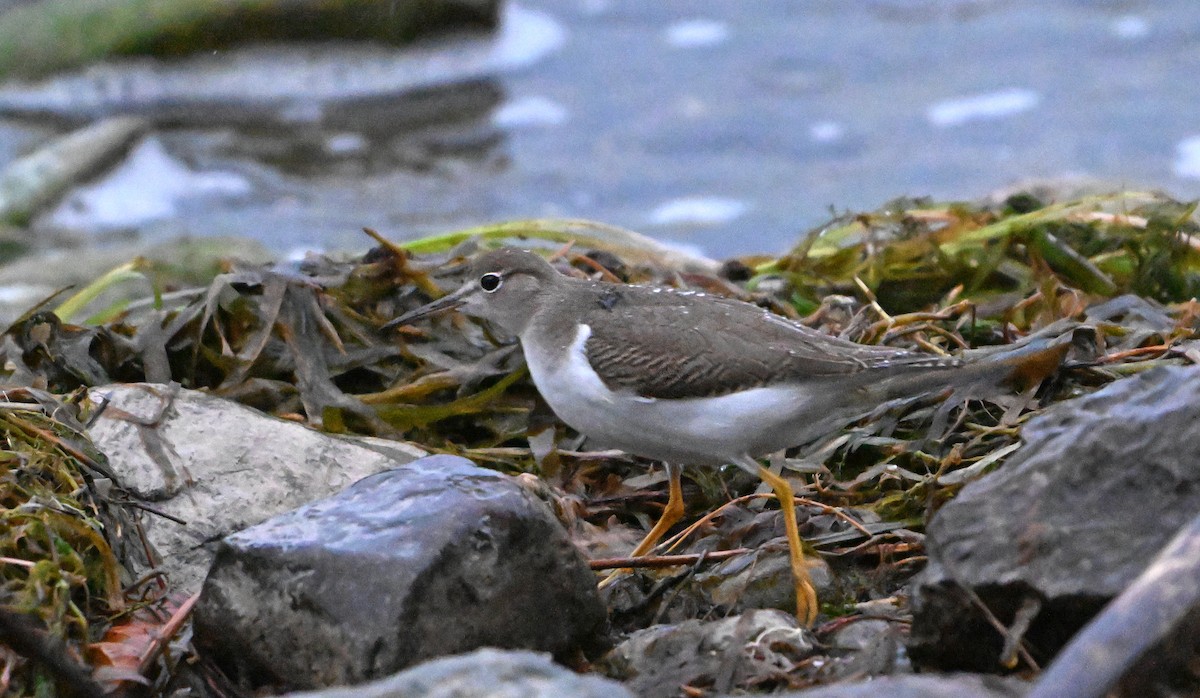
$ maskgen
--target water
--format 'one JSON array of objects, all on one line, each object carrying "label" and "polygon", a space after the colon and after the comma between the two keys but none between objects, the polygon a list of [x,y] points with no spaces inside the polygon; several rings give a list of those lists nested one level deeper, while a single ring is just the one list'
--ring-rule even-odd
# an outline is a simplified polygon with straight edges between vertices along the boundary
[{"label": "water", "polygon": [[[572,117],[561,125],[509,135],[510,159],[555,175],[540,197],[544,211],[591,216],[701,247],[716,255],[784,249],[800,231],[823,220],[831,210],[873,208],[900,194],[966,200],[1028,178],[1093,177],[1121,186],[1154,186],[1188,199],[1200,193],[1199,102],[1200,4],[1192,2],[933,2],[635,2],[586,0],[557,11],[570,33],[564,53],[505,83],[510,100],[539,97],[561,105]],[[684,200],[724,202],[720,209],[737,215],[662,216],[663,208]],[[562,4],[530,2],[547,10]],[[517,176],[508,185],[523,190]]]},{"label": "water", "polygon": [[[756,1],[523,0],[516,8],[521,19],[488,46],[463,48],[458,58],[424,54],[425,81],[456,86],[421,97],[426,102],[396,101],[382,89],[370,100],[371,75],[387,77],[386,58],[339,55],[330,61],[366,61],[377,69],[357,73],[352,96],[293,97],[282,116],[258,105],[250,124],[195,123],[158,132],[154,147],[110,176],[119,180],[78,193],[43,221],[96,232],[130,228],[149,238],[185,233],[254,235],[281,251],[367,247],[362,225],[398,239],[519,217],[585,217],[623,226],[718,256],[783,250],[833,211],[870,209],[903,194],[967,200],[1030,178],[1090,177],[1120,186],[1161,188],[1181,198],[1198,197],[1200,180],[1200,3],[1183,0],[1101,2],[992,0]],[[134,183],[164,178],[198,185],[145,187],[167,202],[112,205]],[[426,118],[450,103],[458,119]],[[215,95],[212,99],[244,103],[249,98]],[[255,69],[230,58],[244,77]],[[190,107],[192,116],[221,112]]]}]

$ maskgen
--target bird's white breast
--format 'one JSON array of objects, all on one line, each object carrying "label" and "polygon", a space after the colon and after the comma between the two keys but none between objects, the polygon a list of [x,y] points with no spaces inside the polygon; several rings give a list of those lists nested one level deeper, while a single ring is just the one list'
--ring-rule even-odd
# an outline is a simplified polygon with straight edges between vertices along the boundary
[{"label": "bird's white breast", "polygon": [[534,384],[559,418],[577,430],[605,446],[614,447],[640,456],[684,464],[724,464],[744,455],[762,455],[806,440],[797,425],[813,407],[812,391],[796,384],[756,388],[716,397],[673,399],[657,399],[609,389],[587,361],[585,347],[592,328],[581,323],[566,351],[566,358],[549,350],[538,350],[536,341],[522,344]]}]

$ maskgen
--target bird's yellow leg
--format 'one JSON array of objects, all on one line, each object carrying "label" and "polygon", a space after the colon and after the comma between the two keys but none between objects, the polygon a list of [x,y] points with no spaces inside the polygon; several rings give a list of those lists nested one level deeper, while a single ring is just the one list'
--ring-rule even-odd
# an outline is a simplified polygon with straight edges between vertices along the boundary
[{"label": "bird's yellow leg", "polygon": [[806,564],[796,518],[793,492],[789,483],[782,477],[761,466],[757,466],[759,477],[771,486],[779,502],[784,517],[785,531],[789,547],[791,569],[794,583],[796,600],[796,618],[806,626],[811,627],[818,613],[818,603],[816,593]]},{"label": "bird's yellow leg", "polygon": [[658,521],[630,554],[630,557],[639,557],[645,555],[656,545],[672,526],[682,518],[685,512],[681,484],[681,468],[671,465],[667,465],[667,472],[669,480],[668,501]]},{"label": "bird's yellow leg", "polygon": [[[630,554],[630,557],[640,557],[646,554],[658,543],[671,527],[683,517],[685,510],[682,493],[681,480],[681,468],[677,465],[668,464],[666,467],[669,481],[668,501],[658,521]],[[602,588],[608,585],[621,574],[628,571],[628,568],[614,570],[598,585]]]}]

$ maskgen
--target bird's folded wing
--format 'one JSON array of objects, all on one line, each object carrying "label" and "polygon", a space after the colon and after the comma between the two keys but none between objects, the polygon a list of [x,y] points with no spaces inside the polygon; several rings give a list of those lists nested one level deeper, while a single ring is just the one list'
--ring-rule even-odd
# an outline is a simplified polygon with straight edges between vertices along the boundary
[{"label": "bird's folded wing", "polygon": [[661,400],[716,396],[768,385],[859,374],[869,369],[890,366],[936,366],[957,364],[940,357],[877,346],[861,345],[827,336],[752,306],[736,304],[715,311],[709,306],[704,313],[721,312],[720,331],[703,331],[685,323],[686,313],[697,313],[696,307],[664,305],[635,307],[626,318],[622,306],[596,311],[608,314],[604,322],[589,322],[592,332],[584,347],[589,361],[607,387]]}]

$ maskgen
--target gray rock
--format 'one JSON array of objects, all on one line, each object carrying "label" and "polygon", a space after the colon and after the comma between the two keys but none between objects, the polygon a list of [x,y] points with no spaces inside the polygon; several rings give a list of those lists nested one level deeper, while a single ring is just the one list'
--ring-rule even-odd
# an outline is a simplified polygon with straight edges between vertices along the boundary
[{"label": "gray rock", "polygon": [[1025,695],[1029,685],[1017,678],[971,674],[950,674],[946,675],[918,675],[886,676],[856,683],[828,685],[804,691],[776,694],[774,698],[876,698],[883,696],[894,698],[1014,698]]},{"label": "gray rock", "polygon": [[431,456],[367,478],[339,493],[230,536],[222,542],[195,612],[196,643],[247,684],[311,688],[359,682],[384,676],[423,660],[489,646],[564,654],[597,643],[606,618],[596,590],[596,579],[549,509],[513,479],[454,456]]},{"label": "gray rock", "polygon": [[832,680],[836,678],[854,678],[899,673],[911,673],[911,668],[904,645],[908,625],[884,619],[862,617],[839,628],[823,639],[830,652],[828,662],[822,669],[821,677]]},{"label": "gray rock", "polygon": [[[746,609],[773,608],[783,610],[795,609],[795,587],[785,543],[782,552],[777,549],[765,555],[757,551],[721,562],[705,573],[696,575],[697,585],[709,591],[711,603],[739,612]],[[806,560],[808,570],[819,599],[830,598],[836,591],[835,579],[829,564],[818,556],[809,556]]]},{"label": "gray rock", "polygon": [[576,674],[553,663],[546,655],[524,651],[507,651],[485,648],[471,653],[428,661],[387,678],[357,686],[288,694],[287,698],[611,698],[632,698],[632,694],[621,684],[601,677]]},{"label": "gray rock", "polygon": [[919,664],[950,668],[995,668],[1003,640],[966,598],[961,587],[971,588],[1002,623],[1011,624],[1016,610],[1028,600],[1042,605],[1024,637],[1036,660],[1045,661],[1106,603],[1137,577],[1169,539],[1200,507],[1200,411],[1200,367],[1165,367],[1115,383],[1091,395],[1056,406],[1024,427],[1025,444],[999,471],[965,487],[958,497],[940,510],[928,528],[929,567],[915,580],[910,654]]},{"label": "gray rock", "polygon": [[[158,60],[122,56],[61,72],[43,79],[9,80],[0,85],[0,115],[54,115],[67,119],[92,119],[113,114],[137,114],[154,120],[193,124],[291,124],[344,124],[347,116],[328,112],[348,112],[356,108],[384,116],[428,123],[447,119],[463,99],[452,99],[453,90],[526,66],[558,48],[564,41],[563,31],[547,14],[491,0],[470,0],[485,13],[502,13],[498,33],[454,32],[407,46],[402,50],[373,41],[310,42],[264,42]],[[431,2],[398,2],[417,16],[431,17]],[[521,50],[511,50],[514,41],[521,42]],[[430,92],[439,93],[435,100],[428,99]]]},{"label": "gray rock", "polygon": [[88,395],[94,403],[107,396],[110,403],[88,432],[99,450],[105,453],[121,484],[162,512],[187,524],[148,513],[141,522],[157,560],[155,565],[136,555],[129,561],[136,577],[156,568],[167,573],[174,590],[189,594],[199,590],[213,557],[215,541],[228,534],[337,491],[362,477],[407,463],[425,453],[401,442],[333,437],[202,392],[155,384],[127,384],[94,387]]},{"label": "gray rock", "polygon": [[[796,611],[795,588],[780,511],[727,510],[714,535],[702,537],[680,552],[698,554],[730,544],[746,548],[747,552],[695,569],[677,568],[668,579],[658,571],[641,570],[633,574],[621,576],[604,590],[613,626],[624,631],[644,628],[651,624],[674,624],[700,617],[712,618],[771,608],[789,612]],[[843,591],[829,564],[820,556],[808,555],[805,562],[819,600],[841,597]]]},{"label": "gray rock", "polygon": [[343,42],[369,42],[398,47],[438,34],[493,29],[497,20],[498,0],[342,0],[333,4],[322,0],[291,0],[281,3],[234,0],[166,0],[157,3],[153,12],[144,12],[144,6],[127,0],[108,0],[100,4],[85,5],[51,2],[24,3],[7,10],[0,21],[0,82],[37,78],[70,69],[81,69],[100,60],[168,59],[183,54],[218,52],[245,45],[305,42],[328,46]]},{"label": "gray rock", "polygon": [[709,688],[718,692],[728,691],[753,678],[788,672],[813,652],[815,642],[810,632],[800,627],[792,615],[776,610],[759,610],[714,621],[691,620],[675,625],[656,626],[633,633],[602,660],[601,665],[610,676],[624,680],[633,692],[641,696],[660,696],[677,695],[684,684],[697,688]]},{"label": "gray rock", "polygon": [[121,157],[131,143],[147,129],[148,124],[141,119],[118,117],[98,122],[56,139],[31,154],[19,159],[0,170],[0,222],[26,226],[35,212],[51,203],[70,187],[101,170]]},{"label": "gray rock", "polygon": [[1195,695],[1200,688],[1200,587],[1200,518],[1200,514],[1181,530],[1138,579],[1078,634],[1039,678],[1029,698],[1058,698],[1064,696],[1134,696]]}]

